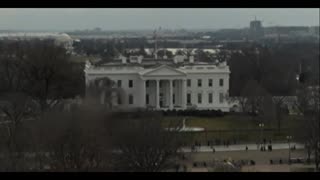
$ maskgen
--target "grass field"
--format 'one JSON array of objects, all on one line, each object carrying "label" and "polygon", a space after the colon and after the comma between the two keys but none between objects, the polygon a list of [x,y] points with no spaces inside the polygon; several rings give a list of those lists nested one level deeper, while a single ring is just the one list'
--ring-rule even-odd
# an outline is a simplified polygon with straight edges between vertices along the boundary
[{"label": "grass field", "polygon": [[[303,122],[299,117],[295,116],[290,116],[284,117],[281,123],[281,129],[279,132],[277,129],[277,122],[273,121],[265,121],[263,129],[259,128],[259,121],[251,118],[250,116],[242,116],[226,115],[228,116],[220,117],[205,118],[201,117],[190,117],[186,118],[186,126],[191,127],[201,127],[205,128],[208,132],[194,133],[187,133],[187,142],[196,141],[196,140],[205,143],[209,140],[219,139],[224,140],[247,142],[255,142],[259,141],[263,138],[269,139],[275,141],[285,141],[287,135],[291,135],[298,130],[301,126]],[[168,126],[168,124],[179,121],[182,121],[182,117],[165,117],[164,126]]]}]

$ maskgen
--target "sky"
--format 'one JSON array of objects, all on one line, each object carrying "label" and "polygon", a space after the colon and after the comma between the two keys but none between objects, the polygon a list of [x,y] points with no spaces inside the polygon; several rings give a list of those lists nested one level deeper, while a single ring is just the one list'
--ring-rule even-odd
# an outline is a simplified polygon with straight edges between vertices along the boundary
[{"label": "sky", "polygon": [[241,28],[249,26],[249,22],[255,18],[262,20],[263,26],[274,26],[278,25],[289,26],[319,26],[319,9],[315,8],[288,9],[278,8],[267,9],[265,8],[225,8],[214,9],[194,8],[129,8],[89,8],[85,9],[67,8],[41,8],[37,9],[33,8],[0,8],[0,30],[78,30],[91,29],[99,27],[105,30],[124,30],[147,29],[154,29],[158,27],[173,29],[204,29]]}]

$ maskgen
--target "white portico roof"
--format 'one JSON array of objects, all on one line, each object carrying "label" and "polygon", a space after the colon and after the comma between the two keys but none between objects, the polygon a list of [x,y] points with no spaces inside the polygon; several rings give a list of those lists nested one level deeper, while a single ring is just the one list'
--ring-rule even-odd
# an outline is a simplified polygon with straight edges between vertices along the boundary
[{"label": "white portico roof", "polygon": [[144,77],[148,77],[163,76],[186,76],[186,73],[180,70],[174,68],[167,65],[162,65],[156,68],[150,69],[149,69],[139,72],[140,75]]}]

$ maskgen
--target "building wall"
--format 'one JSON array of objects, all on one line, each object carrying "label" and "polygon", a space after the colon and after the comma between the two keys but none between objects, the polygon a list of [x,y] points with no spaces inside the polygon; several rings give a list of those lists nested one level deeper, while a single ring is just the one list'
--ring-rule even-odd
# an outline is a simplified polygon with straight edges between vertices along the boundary
[{"label": "building wall", "polygon": [[[93,81],[98,78],[107,77],[115,82],[115,86],[117,87],[117,81],[121,79],[121,88],[122,88],[124,92],[124,96],[122,104],[118,107],[126,108],[139,107],[145,107],[143,106],[141,101],[142,97],[143,96],[141,86],[142,88],[142,82],[138,74],[100,74],[98,75],[87,75],[86,78],[87,83],[90,83],[90,81]],[[129,96],[131,93],[134,97],[133,101],[134,100],[132,105],[129,104]],[[129,80],[133,80],[133,87],[129,89]]]},{"label": "building wall", "polygon": [[[220,103],[219,98],[221,92],[224,96],[228,96],[229,86],[229,72],[222,72],[224,71],[216,72],[220,69],[214,70],[202,70],[201,69],[202,73],[193,71],[191,69],[189,73],[188,70],[184,69],[187,75],[185,79],[191,79],[191,87],[187,87],[186,93],[191,93],[191,103],[197,107],[197,109],[219,109],[223,111],[229,111],[229,105],[225,97],[222,104]],[[91,70],[91,74],[86,73],[86,82],[87,84],[97,78],[107,77],[114,81],[117,86],[117,80],[122,80],[122,88],[125,93],[125,99],[123,103],[120,107],[125,108],[142,107],[146,107],[144,104],[145,98],[145,94],[143,94],[142,84],[143,82],[138,73],[140,70],[135,71],[137,72],[122,72],[116,73],[117,71],[114,67],[112,70],[98,71],[98,73],[93,74]],[[149,94],[149,104],[154,107],[156,103],[156,81],[149,81],[149,87],[146,87],[146,94]],[[175,105],[180,105],[182,101],[181,97],[182,89],[182,85],[181,81],[176,81],[173,91],[175,95]],[[164,104],[168,106],[169,96],[169,86],[168,82],[164,82],[159,92],[165,94],[164,100]],[[134,104],[130,105],[128,103],[128,97],[131,93],[134,97]],[[209,98],[209,93],[213,93],[213,101],[211,104],[208,102]],[[198,103],[198,93],[202,93],[202,103]],[[197,79],[202,79],[202,86],[198,87]],[[133,88],[129,88],[129,80],[133,80]],[[223,79],[224,83],[221,88],[219,84],[219,79]],[[212,87],[209,87],[208,82],[211,78],[213,81]],[[185,98],[187,101],[187,94]]]},{"label": "building wall", "polygon": [[[216,109],[227,108],[228,104],[224,97],[224,102],[222,103],[219,102],[219,93],[223,93],[226,97],[227,96],[229,88],[229,75],[227,74],[221,74],[213,73],[211,74],[187,74],[187,79],[191,79],[191,87],[187,87],[187,94],[191,92],[191,102],[192,104],[197,106],[197,108],[202,109]],[[213,93],[213,102],[209,104],[209,93]],[[198,94],[201,93],[202,95],[202,103],[198,104]],[[212,87],[209,87],[208,80],[212,78],[213,82]],[[198,79],[202,79],[202,86],[198,88]],[[223,79],[224,83],[222,87],[220,87],[219,83],[219,79]]]}]

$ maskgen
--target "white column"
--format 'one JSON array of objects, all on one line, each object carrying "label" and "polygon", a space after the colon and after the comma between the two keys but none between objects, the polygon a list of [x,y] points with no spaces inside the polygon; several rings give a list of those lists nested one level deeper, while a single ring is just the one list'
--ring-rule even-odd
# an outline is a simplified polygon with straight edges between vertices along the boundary
[{"label": "white column", "polygon": [[170,90],[169,97],[169,109],[173,109],[173,89],[172,85],[173,81],[171,80],[169,80],[169,92]]},{"label": "white column", "polygon": [[187,97],[186,91],[187,93],[186,89],[187,91],[186,83],[186,79],[183,79],[182,82],[182,97],[181,95],[182,101],[182,108],[185,109],[187,108],[186,95]]},{"label": "white column", "polygon": [[146,80],[142,80],[141,91],[141,107],[146,107]]},{"label": "white column", "polygon": [[159,92],[160,94],[159,83],[161,81],[157,80],[156,81],[156,109],[160,109],[159,98],[159,94],[160,96]]}]

